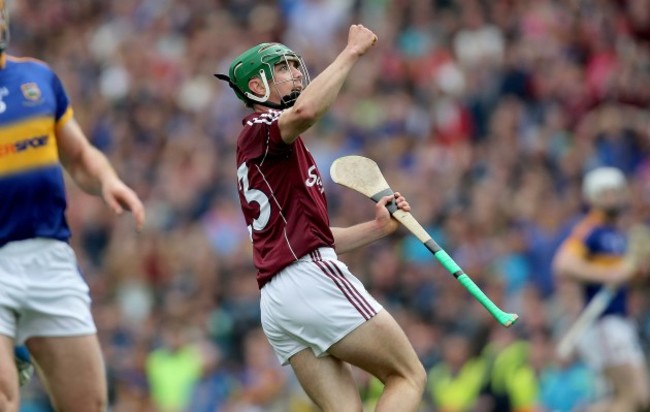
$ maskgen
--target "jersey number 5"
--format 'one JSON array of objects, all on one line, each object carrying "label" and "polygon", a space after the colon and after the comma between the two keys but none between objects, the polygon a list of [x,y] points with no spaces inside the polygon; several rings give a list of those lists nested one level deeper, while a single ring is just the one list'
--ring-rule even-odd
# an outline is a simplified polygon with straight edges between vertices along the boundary
[{"label": "jersey number 5", "polygon": [[261,191],[249,187],[248,172],[250,172],[246,163],[242,163],[237,170],[237,176],[239,184],[239,189],[242,191],[247,203],[256,202],[259,206],[259,216],[253,220],[252,224],[247,226],[252,240],[252,230],[262,230],[268,223],[271,211],[268,197]]}]

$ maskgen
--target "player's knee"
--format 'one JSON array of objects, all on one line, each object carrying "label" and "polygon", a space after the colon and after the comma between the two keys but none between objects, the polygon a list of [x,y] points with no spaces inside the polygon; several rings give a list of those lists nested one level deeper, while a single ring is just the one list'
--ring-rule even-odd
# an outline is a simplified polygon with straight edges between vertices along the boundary
[{"label": "player's knee", "polygon": [[335,406],[330,405],[326,406],[320,406],[323,412],[363,412],[363,407],[359,398],[355,400],[350,400],[344,404],[340,404]]},{"label": "player's knee", "polygon": [[425,369],[423,365],[417,357],[409,366],[406,372],[405,377],[411,384],[415,388],[419,391],[423,392],[425,388],[427,379],[427,374]]},{"label": "player's knee", "polygon": [[106,411],[108,406],[107,401],[107,399],[103,396],[99,395],[95,397],[89,402],[90,407],[82,410],[90,412],[104,412]]},{"label": "player's knee", "polygon": [[5,412],[16,412],[18,409],[18,396],[14,394],[5,392],[6,391],[0,391],[0,411]]},{"label": "player's knee", "polygon": [[626,410],[642,412],[650,412],[650,391],[646,388],[639,385],[628,385],[625,389],[618,392],[615,397],[619,404],[625,404]]},{"label": "player's knee", "polygon": [[87,397],[83,400],[75,399],[70,402],[66,402],[67,406],[63,406],[59,409],[66,411],[79,412],[105,412],[108,407],[108,403],[106,397],[99,394]]},{"label": "player's knee", "polygon": [[622,411],[626,411],[635,412],[641,411],[644,409],[639,409],[640,405],[635,397],[631,394],[619,394],[614,396],[613,401],[613,405],[617,405],[610,410]]},{"label": "player's knee", "polygon": [[324,412],[362,412],[363,408],[360,396],[356,388],[352,390],[346,390],[351,388],[346,388],[345,390],[339,391],[336,393],[332,393],[322,394],[312,399],[317,406]]},{"label": "player's knee", "polygon": [[393,374],[386,379],[386,385],[392,380],[397,380],[406,382],[412,390],[414,394],[421,396],[425,390],[427,379],[427,374],[422,363],[418,361],[397,373]]},{"label": "player's knee", "polygon": [[650,412],[650,393],[646,390],[644,393],[639,396],[638,403],[638,410],[641,411],[646,412]]},{"label": "player's knee", "polygon": [[414,385],[421,395],[424,391],[427,383],[427,374],[425,369],[423,365],[419,361],[413,373],[413,377]]}]

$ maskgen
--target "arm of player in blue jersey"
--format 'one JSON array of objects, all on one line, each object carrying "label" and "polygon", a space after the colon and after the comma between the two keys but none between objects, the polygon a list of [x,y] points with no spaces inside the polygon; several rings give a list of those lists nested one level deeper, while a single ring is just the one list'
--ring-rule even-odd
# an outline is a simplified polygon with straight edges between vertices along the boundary
[{"label": "arm of player in blue jersey", "polygon": [[604,266],[592,263],[586,258],[581,256],[574,251],[565,243],[561,246],[552,263],[554,271],[559,277],[565,278],[582,282],[592,282],[616,285],[626,282],[636,273],[636,267],[627,259],[611,266]]},{"label": "arm of player in blue jersey", "polygon": [[126,209],[133,213],[138,230],[143,227],[145,219],[145,212],[143,204],[133,190],[120,179],[104,154],[91,145],[76,120],[72,118],[57,128],[57,140],[60,159],[64,167],[79,186],[86,192],[102,197],[115,213],[120,214]]}]

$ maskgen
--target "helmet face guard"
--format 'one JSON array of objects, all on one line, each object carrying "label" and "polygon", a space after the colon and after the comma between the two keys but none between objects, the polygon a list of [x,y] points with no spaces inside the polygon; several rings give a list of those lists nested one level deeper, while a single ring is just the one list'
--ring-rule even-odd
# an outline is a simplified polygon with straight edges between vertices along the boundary
[{"label": "helmet face guard", "polygon": [[[227,81],[240,100],[244,101],[247,105],[260,104],[270,107],[283,109],[292,106],[302,91],[310,82],[309,74],[302,58],[286,46],[279,43],[262,43],[244,52],[234,60],[230,66],[229,75],[215,74],[219,79]],[[282,96],[279,104],[268,101],[273,86],[278,91],[277,86],[285,82],[290,82],[294,85],[300,84],[292,90],[289,94]],[[278,64],[297,68],[302,74],[301,78],[294,77],[291,70],[291,77],[285,80],[276,80],[275,75],[275,68]],[[257,95],[250,90],[248,82],[255,77],[260,78],[265,88],[265,94],[261,96]]]},{"label": "helmet face guard", "polygon": [[9,17],[7,8],[4,0],[0,0],[0,53],[5,51],[8,46],[9,40]]}]

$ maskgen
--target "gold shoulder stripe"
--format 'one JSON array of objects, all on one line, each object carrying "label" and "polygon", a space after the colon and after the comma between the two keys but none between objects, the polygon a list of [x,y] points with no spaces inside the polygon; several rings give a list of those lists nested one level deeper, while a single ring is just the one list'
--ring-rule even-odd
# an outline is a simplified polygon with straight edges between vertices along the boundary
[{"label": "gold shoulder stripe", "polygon": [[73,110],[71,106],[68,106],[67,110],[64,113],[58,120],[56,123],[56,127],[57,129],[61,127],[71,119],[74,115],[74,114]]}]

